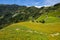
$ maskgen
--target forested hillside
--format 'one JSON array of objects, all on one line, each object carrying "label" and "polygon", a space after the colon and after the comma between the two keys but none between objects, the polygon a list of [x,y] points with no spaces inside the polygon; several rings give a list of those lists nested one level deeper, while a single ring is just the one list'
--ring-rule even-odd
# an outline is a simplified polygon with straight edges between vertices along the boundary
[{"label": "forested hillside", "polygon": [[[13,5],[0,4],[0,29],[8,25],[13,24],[13,23],[22,22],[23,21],[24,22],[24,21],[30,21],[30,20],[34,22],[35,20],[36,22],[45,23],[46,22],[46,23],[50,23],[54,21],[55,22],[56,21],[56,22],[60,22],[60,3],[54,5],[49,7],[41,7],[41,8],[36,8],[36,7],[32,6],[31,7],[27,7],[27,6],[20,6],[20,5],[13,4]],[[45,19],[47,18],[47,21]],[[46,17],[48,16],[49,18]],[[51,19],[50,17],[52,17]],[[52,20],[50,21],[50,20]],[[54,21],[54,20],[56,20]]]}]

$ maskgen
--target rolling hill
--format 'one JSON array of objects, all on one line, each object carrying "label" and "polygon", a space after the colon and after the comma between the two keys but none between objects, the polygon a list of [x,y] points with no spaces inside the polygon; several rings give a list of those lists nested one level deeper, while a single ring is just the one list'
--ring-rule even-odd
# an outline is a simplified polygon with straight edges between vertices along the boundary
[{"label": "rolling hill", "polygon": [[48,23],[44,24],[31,22],[21,22],[19,23],[18,23],[10,25],[9,26],[4,28],[0,30],[0,40],[60,40],[60,23],[54,23],[50,24],[52,23],[46,24]]},{"label": "rolling hill", "polygon": [[5,5],[7,4],[3,5],[5,4],[0,4],[0,29],[8,25],[15,23],[26,21],[35,21],[33,20],[40,22],[41,24],[44,20],[45,23],[49,23],[60,22],[60,3],[58,3],[54,5],[49,7],[45,7],[37,8],[33,6],[30,7],[17,5],[16,4],[10,5]]},{"label": "rolling hill", "polygon": [[15,4],[12,5],[0,4],[0,40],[60,40],[60,3],[54,5],[53,6],[47,7],[45,7],[37,8],[33,6],[30,7],[17,5]]}]

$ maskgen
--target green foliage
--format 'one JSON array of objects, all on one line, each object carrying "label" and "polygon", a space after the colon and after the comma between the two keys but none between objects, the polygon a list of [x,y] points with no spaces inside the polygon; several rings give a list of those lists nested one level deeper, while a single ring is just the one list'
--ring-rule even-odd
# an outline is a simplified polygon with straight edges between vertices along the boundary
[{"label": "green foliage", "polygon": [[42,20],[38,22],[45,23],[45,20]]}]

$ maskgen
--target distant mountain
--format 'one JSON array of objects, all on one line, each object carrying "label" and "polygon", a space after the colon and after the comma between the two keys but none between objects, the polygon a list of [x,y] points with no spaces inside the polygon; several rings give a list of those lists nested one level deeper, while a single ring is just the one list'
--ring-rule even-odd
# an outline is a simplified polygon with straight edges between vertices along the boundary
[{"label": "distant mountain", "polygon": [[[45,21],[48,23],[50,19],[47,20],[47,21],[45,20],[44,19],[46,19],[46,17],[45,17],[46,15],[50,17],[54,17],[55,20],[58,18],[58,20],[60,20],[60,3],[57,4],[53,6],[50,6],[50,7],[41,7],[41,8],[36,8],[37,7],[31,6],[31,7],[27,7],[27,6],[19,6],[19,5],[13,4],[13,5],[4,5],[4,4],[0,4],[0,28],[6,27],[4,27],[13,23],[21,22],[21,21],[29,21],[32,20],[33,21],[36,20],[36,21],[41,22],[43,19]],[[55,17],[57,18],[55,19]],[[52,20],[50,22],[52,22]],[[53,19],[53,18],[50,18]],[[45,17],[45,18],[44,17]],[[48,21],[48,22],[47,21]]]}]

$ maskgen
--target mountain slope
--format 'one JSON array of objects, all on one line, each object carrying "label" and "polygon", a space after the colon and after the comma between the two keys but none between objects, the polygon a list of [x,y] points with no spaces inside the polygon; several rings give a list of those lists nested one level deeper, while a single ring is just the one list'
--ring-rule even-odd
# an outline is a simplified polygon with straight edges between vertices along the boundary
[{"label": "mountain slope", "polygon": [[[44,23],[49,23],[60,22],[60,6],[59,8],[60,4],[59,6],[54,6],[46,8],[42,9],[44,10],[45,9],[45,11],[41,16],[36,19],[36,21],[41,22],[43,20],[46,22]],[[47,11],[47,12],[46,13],[46,11]]]},{"label": "mountain slope", "polygon": [[[0,30],[0,40],[60,40],[60,23],[54,23],[50,24],[52,23],[48,24],[43,24],[30,22],[21,22],[19,23],[13,24]],[[54,29],[53,30],[53,28],[54,28]]]},{"label": "mountain slope", "polygon": [[29,7],[25,6],[20,6],[15,4],[11,5],[4,5],[0,4],[0,29],[7,26],[8,25],[15,23],[26,21],[33,21],[33,22],[37,21],[41,23],[44,22],[45,23],[49,23],[60,22],[60,3],[56,4],[54,6],[46,7],[37,8],[33,6]]},{"label": "mountain slope", "polygon": [[32,30],[32,29],[25,26],[22,26],[17,23],[18,24],[14,24],[2,29],[1,31],[0,29],[0,40],[48,40],[46,35],[45,37],[45,34],[41,34],[36,32],[38,31]]}]

